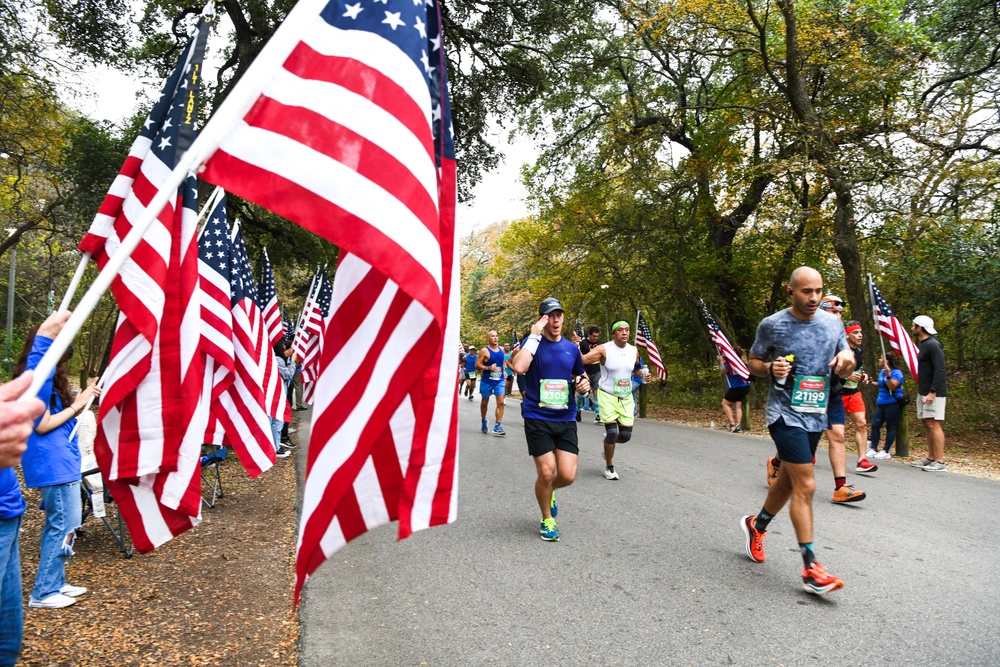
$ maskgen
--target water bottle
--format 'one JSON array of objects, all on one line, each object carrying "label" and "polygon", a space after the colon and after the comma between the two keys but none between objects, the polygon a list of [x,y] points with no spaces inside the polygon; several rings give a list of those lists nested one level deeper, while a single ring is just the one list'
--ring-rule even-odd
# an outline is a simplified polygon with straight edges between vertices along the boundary
[{"label": "water bottle", "polygon": [[784,355],[784,359],[791,364],[791,368],[786,376],[781,378],[772,378],[777,387],[781,389],[785,389],[788,378],[793,377],[795,373],[794,354]]},{"label": "water bottle", "polygon": [[710,420],[710,428],[711,430],[715,430],[715,424],[713,419],[711,422]]}]

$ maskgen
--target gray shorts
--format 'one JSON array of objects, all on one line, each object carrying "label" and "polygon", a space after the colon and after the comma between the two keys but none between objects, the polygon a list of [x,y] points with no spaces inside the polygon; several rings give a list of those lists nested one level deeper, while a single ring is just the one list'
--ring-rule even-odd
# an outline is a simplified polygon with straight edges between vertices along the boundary
[{"label": "gray shorts", "polygon": [[933,419],[939,421],[944,421],[945,417],[946,397],[935,397],[933,401],[929,404],[924,403],[925,396],[918,394],[916,406],[918,419]]}]

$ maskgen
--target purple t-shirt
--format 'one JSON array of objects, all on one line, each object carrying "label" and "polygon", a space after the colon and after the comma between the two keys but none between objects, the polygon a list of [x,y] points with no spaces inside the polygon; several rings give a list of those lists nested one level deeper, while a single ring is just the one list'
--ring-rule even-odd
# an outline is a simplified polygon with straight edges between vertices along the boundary
[{"label": "purple t-shirt", "polygon": [[557,422],[575,421],[576,405],[571,393],[567,408],[563,409],[540,408],[540,392],[542,380],[567,380],[572,388],[572,378],[585,372],[579,347],[564,337],[555,342],[550,341],[543,336],[532,361],[526,373],[526,384],[525,399],[522,403],[522,417]]}]

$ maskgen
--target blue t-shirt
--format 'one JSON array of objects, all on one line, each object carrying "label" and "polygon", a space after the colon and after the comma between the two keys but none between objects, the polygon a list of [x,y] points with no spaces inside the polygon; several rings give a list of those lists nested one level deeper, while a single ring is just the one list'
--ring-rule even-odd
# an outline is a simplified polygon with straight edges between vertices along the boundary
[{"label": "blue t-shirt", "polygon": [[19,481],[13,468],[5,468],[0,471],[0,520],[11,519],[23,515],[26,508],[26,503],[21,493]]},{"label": "blue t-shirt", "polygon": [[543,336],[526,373],[526,384],[525,399],[522,403],[522,417],[557,422],[575,421],[576,403],[571,396],[566,409],[552,409],[539,407],[541,380],[555,380],[564,379],[569,382],[571,392],[573,377],[581,375],[585,372],[579,347],[564,337],[553,343]]},{"label": "blue t-shirt", "polygon": [[879,392],[876,404],[883,405],[895,404],[897,398],[902,398],[902,389],[904,378],[903,372],[899,369],[892,368],[889,379],[900,382],[894,391],[890,394],[884,368],[879,372],[878,381]]},{"label": "blue t-shirt", "polygon": [[635,374],[636,371],[640,371],[643,367],[643,362],[641,356],[637,355],[637,360],[634,366],[633,370],[633,374],[631,378],[632,382],[632,389],[634,393],[643,383],[641,377],[637,377]]},{"label": "blue t-shirt", "polygon": [[[810,320],[802,320],[794,316],[788,308],[763,319],[758,328],[755,341],[750,351],[754,357],[767,361],[794,354],[795,373],[800,375],[819,376],[828,378],[832,375],[829,364],[837,353],[850,348],[840,318],[820,310]],[[791,408],[791,390],[775,388],[773,380],[770,384],[766,413],[766,423],[768,427],[782,417],[786,425],[801,428],[814,433],[824,431],[827,426],[827,412],[811,413],[797,412]],[[787,379],[787,383],[793,383],[795,378],[790,375]],[[828,394],[828,401],[833,398]]]},{"label": "blue t-shirt", "polygon": [[727,387],[731,389],[734,388],[739,388],[749,386],[749,382],[737,374],[733,373],[729,363],[724,363],[726,374]]},{"label": "blue t-shirt", "polygon": [[[495,371],[487,370],[483,372],[482,383],[495,385],[503,382],[505,375],[503,369],[505,361],[504,353],[502,349],[494,351],[487,347],[489,354],[489,359],[484,365],[488,368],[494,364],[501,370]],[[499,372],[499,377],[495,379],[491,378],[493,372]]]},{"label": "blue t-shirt", "polygon": [[[33,488],[75,482],[81,480],[81,455],[79,449],[77,436],[70,437],[77,420],[72,418],[61,426],[43,435],[33,431],[29,437],[26,451],[22,459],[22,470],[26,487]],[[49,407],[50,414],[56,414],[65,408],[52,385],[53,373],[39,391],[38,398]],[[42,357],[51,345],[52,339],[36,335],[25,368],[31,370],[36,368]],[[36,429],[41,421],[41,417],[34,421]]]}]

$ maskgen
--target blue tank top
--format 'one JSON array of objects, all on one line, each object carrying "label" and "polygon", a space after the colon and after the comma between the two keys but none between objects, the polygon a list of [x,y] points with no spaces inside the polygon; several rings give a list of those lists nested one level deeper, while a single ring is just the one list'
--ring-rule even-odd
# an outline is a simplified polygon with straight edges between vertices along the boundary
[{"label": "blue tank top", "polygon": [[483,375],[483,383],[499,383],[504,381],[504,365],[505,359],[503,350],[501,349],[494,351],[487,347],[489,354],[489,362],[483,365],[488,366],[495,365],[501,370],[495,371],[485,371]]},{"label": "blue tank top", "polygon": [[466,355],[465,368],[467,372],[471,372],[475,371],[475,361],[478,356],[474,353],[470,353]]}]

